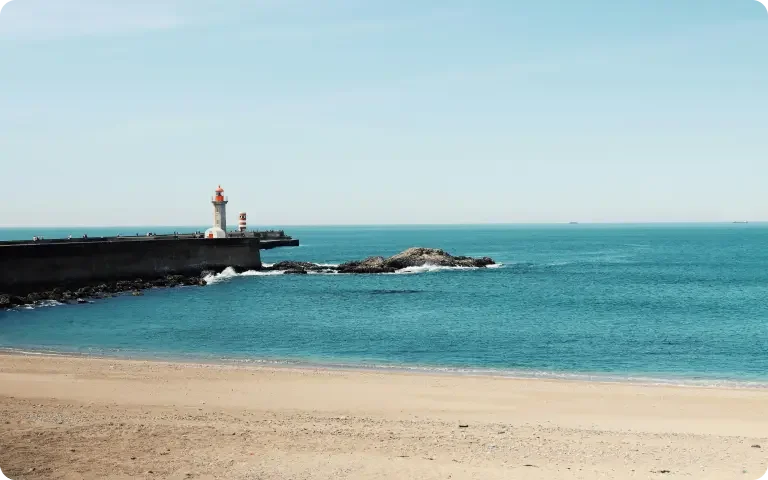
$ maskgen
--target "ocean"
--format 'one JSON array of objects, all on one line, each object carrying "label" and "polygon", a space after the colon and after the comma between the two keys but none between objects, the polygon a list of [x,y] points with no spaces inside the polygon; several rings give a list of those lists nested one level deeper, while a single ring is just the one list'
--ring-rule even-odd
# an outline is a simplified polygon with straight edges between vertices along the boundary
[{"label": "ocean", "polygon": [[[287,233],[301,239],[302,247],[263,251],[263,261],[299,260],[333,264],[374,255],[391,255],[413,246],[442,248],[455,255],[490,256],[502,265],[492,269],[444,269],[425,267],[398,274],[352,276],[331,274],[295,276],[249,272],[239,275],[229,271],[215,277],[209,286],[151,290],[144,297],[123,296],[83,305],[58,305],[0,312],[0,348],[17,351],[75,353],[88,355],[277,364],[291,364],[493,374],[530,377],[618,380],[709,385],[731,384],[768,386],[768,224],[693,224],[689,225],[416,226],[350,227],[290,227]],[[0,229],[0,239],[79,236],[86,232],[89,236],[197,230],[202,227]]]}]

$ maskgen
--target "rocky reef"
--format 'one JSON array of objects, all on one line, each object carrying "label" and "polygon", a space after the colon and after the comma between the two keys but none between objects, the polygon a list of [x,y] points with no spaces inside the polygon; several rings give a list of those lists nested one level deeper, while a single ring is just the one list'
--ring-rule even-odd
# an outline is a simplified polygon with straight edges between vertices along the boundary
[{"label": "rocky reef", "polygon": [[411,248],[389,258],[377,256],[358,261],[347,262],[338,266],[326,266],[304,262],[283,262],[277,263],[264,270],[282,271],[286,274],[305,274],[315,272],[320,273],[369,274],[393,273],[411,267],[418,267],[427,265],[445,267],[485,268],[496,263],[489,257],[477,258],[462,256],[454,256],[440,249],[422,248]]}]

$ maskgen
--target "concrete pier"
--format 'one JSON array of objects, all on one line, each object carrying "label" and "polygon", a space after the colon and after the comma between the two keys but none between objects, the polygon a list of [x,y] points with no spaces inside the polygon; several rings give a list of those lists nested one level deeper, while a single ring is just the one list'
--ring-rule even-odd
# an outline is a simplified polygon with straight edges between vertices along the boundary
[{"label": "concrete pier", "polygon": [[207,270],[220,271],[230,266],[239,271],[262,269],[260,250],[299,245],[299,240],[286,236],[257,234],[218,239],[197,238],[192,234],[180,235],[163,235],[147,237],[116,237],[30,241],[0,242],[0,293],[20,295],[56,288],[71,288],[94,285],[103,282],[141,279],[150,280],[172,275],[195,276]]}]

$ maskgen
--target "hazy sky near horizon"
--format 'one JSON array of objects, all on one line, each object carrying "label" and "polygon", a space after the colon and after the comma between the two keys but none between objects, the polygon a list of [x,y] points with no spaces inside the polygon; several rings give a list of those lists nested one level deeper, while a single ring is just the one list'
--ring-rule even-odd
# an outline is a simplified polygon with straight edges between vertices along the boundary
[{"label": "hazy sky near horizon", "polygon": [[495,0],[473,1],[443,0],[13,0],[0,13],[0,175],[6,198],[0,205],[0,226],[50,225],[205,225],[211,222],[210,196],[219,183],[230,197],[229,222],[235,223],[237,211],[247,210],[251,225],[415,223],[721,221],[768,220],[768,11],[755,0]]}]

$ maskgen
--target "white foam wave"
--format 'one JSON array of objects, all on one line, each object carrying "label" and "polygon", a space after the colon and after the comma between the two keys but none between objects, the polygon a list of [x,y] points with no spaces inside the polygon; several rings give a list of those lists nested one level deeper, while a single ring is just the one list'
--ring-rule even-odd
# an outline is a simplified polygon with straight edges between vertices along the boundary
[{"label": "white foam wave", "polygon": [[63,305],[65,304],[58,301],[52,300],[45,300],[40,302],[37,306],[40,307],[54,307]]},{"label": "white foam wave", "polygon": [[[0,353],[5,353],[21,355],[36,356],[41,356],[64,357],[69,356],[75,354],[71,354],[64,352],[59,352],[44,350],[27,350],[8,347],[0,347]],[[0,480],[3,480],[1,476]]]},{"label": "white foam wave", "polygon": [[219,273],[206,276],[204,279],[208,285],[224,282],[238,277],[257,276],[269,276],[282,275],[285,271],[248,271],[238,274],[231,266]]},{"label": "white foam wave", "polygon": [[238,275],[233,268],[229,267],[223,271],[217,274],[213,274],[207,275],[204,279],[208,285],[228,280],[237,277]]},{"label": "white foam wave", "polygon": [[273,271],[247,271],[241,274],[241,276],[271,276],[280,275],[284,274],[285,270],[277,270]]},{"label": "white foam wave", "polygon": [[[220,273],[206,276],[204,279],[208,285],[224,282],[238,277],[261,276],[279,276],[284,274],[286,270],[248,271],[238,274],[233,268],[229,267]],[[426,264],[421,266],[410,267],[391,273],[396,275],[430,273],[442,271],[450,271],[479,270],[479,267],[456,267],[442,266]],[[330,269],[338,266],[338,264],[317,264],[321,267],[327,267],[329,270],[321,271],[309,271],[308,275],[338,275],[340,272]],[[487,268],[492,269],[502,268],[504,264],[489,265]],[[274,264],[265,264],[263,265],[268,268]]]},{"label": "white foam wave", "polygon": [[412,274],[429,273],[443,271],[477,270],[480,268],[476,267],[464,267],[456,266],[458,267],[442,266],[428,264],[424,264],[426,265],[411,267],[407,267],[396,272],[393,274]]},{"label": "white foam wave", "polygon": [[65,305],[66,304],[53,300],[45,300],[32,304],[27,304],[16,307],[17,310],[34,310],[40,308],[47,308]]}]

